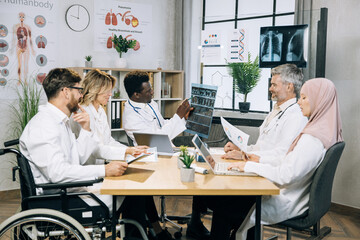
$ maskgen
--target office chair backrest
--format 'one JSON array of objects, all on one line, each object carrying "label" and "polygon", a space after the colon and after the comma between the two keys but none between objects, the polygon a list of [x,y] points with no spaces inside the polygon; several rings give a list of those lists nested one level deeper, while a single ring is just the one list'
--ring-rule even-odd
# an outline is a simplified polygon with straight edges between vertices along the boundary
[{"label": "office chair backrest", "polygon": [[332,188],[335,172],[340,158],[342,153],[345,146],[345,142],[339,142],[330,147],[327,151],[322,162],[316,171],[314,175],[313,181],[311,185],[310,192],[308,222],[309,227],[315,224],[323,216],[324,216],[329,209],[331,204],[331,200]]}]

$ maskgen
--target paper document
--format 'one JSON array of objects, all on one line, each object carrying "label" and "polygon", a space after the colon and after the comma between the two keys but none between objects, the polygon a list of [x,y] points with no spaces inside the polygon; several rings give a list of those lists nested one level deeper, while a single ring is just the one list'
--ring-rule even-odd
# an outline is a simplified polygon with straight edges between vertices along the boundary
[{"label": "paper document", "polygon": [[221,116],[221,121],[224,131],[228,137],[236,146],[240,148],[240,150],[246,153],[248,140],[250,136],[239,129],[232,125],[222,117]]},{"label": "paper document", "polygon": [[[158,161],[157,154],[157,148],[155,147],[153,148],[148,148],[147,151],[149,154],[148,153],[146,157],[145,155],[147,154],[142,154],[136,157],[133,156],[128,154],[125,159],[126,162],[130,164],[130,163],[134,161],[143,162],[156,162]],[[140,160],[137,160],[138,159]]]}]

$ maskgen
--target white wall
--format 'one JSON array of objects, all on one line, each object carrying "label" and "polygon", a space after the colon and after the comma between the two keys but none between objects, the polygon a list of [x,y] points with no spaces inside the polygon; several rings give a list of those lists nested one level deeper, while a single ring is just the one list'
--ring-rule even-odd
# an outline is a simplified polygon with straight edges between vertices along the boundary
[{"label": "white wall", "polygon": [[[152,44],[146,53],[141,55],[131,54],[130,50],[126,56],[129,68],[146,69],[156,69],[160,59],[162,69],[179,70],[174,67],[179,60],[175,56],[175,32],[182,29],[175,29],[175,11],[180,11],[175,6],[175,0],[154,0],[150,1],[142,0],[124,0],[124,2],[132,2],[152,5],[152,36],[149,40]],[[75,2],[83,5],[88,9],[91,16],[91,21],[89,26],[84,32],[74,32],[67,27],[65,20],[65,13],[68,7],[74,3],[74,1],[68,0],[58,1],[59,6],[58,19],[59,26],[57,39],[59,40],[58,59],[58,67],[80,67],[84,66],[84,55],[93,55],[93,63],[94,67],[113,67],[111,62],[119,56],[115,50],[111,54],[93,51],[94,36],[94,24],[93,20],[94,0],[79,0]],[[18,188],[18,184],[11,181],[11,165],[10,161],[14,161],[14,157],[6,156],[0,156],[0,191],[14,189]],[[2,147],[4,141],[8,140],[7,128],[8,124],[11,120],[8,115],[8,107],[6,101],[1,100],[0,109],[0,147]]]},{"label": "white wall", "polygon": [[360,6],[360,1],[356,0],[315,0],[313,3],[313,8],[318,9],[322,7],[328,7],[328,13],[327,53],[326,63],[326,77],[334,82],[337,88],[340,105],[343,129],[343,136],[346,143],[345,149],[338,167],[334,181],[332,202],[353,207],[360,208],[360,153],[359,149],[360,143],[360,108],[359,104],[360,100],[360,67],[360,28],[358,22],[358,17]]}]

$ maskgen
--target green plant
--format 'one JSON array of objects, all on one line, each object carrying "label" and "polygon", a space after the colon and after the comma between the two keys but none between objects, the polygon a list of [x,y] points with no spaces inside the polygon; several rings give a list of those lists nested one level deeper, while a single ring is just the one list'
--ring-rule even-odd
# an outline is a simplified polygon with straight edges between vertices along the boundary
[{"label": "green plant", "polygon": [[132,49],[134,48],[136,44],[136,40],[127,40],[127,39],[122,37],[122,35],[118,35],[120,36],[118,37],[114,34],[112,41],[116,50],[119,54],[120,58],[122,57],[122,53],[125,53],[129,50],[127,49]]},{"label": "green plant", "polygon": [[184,164],[186,168],[191,168],[191,165],[195,158],[194,156],[189,154],[188,151],[187,147],[185,146],[180,146],[180,154],[179,158]]},{"label": "green plant", "polygon": [[87,55],[89,56],[85,56],[85,60],[87,61],[91,61],[92,57],[91,55]]},{"label": "green plant", "polygon": [[9,110],[11,121],[9,125],[9,138],[16,139],[20,137],[24,129],[27,124],[31,119],[38,111],[40,100],[42,93],[42,87],[38,87],[35,78],[31,76],[31,80],[27,83],[20,82],[20,86],[16,87],[16,92],[17,98],[13,102],[9,104],[10,112]]},{"label": "green plant", "polygon": [[258,55],[252,63],[251,59],[251,55],[249,51],[248,56],[248,60],[247,62],[239,63],[227,63],[227,65],[230,75],[233,77],[234,81],[233,80],[235,90],[239,93],[244,95],[244,102],[248,101],[247,100],[247,96],[257,84],[260,78],[260,74],[261,70],[259,67],[259,59]]}]

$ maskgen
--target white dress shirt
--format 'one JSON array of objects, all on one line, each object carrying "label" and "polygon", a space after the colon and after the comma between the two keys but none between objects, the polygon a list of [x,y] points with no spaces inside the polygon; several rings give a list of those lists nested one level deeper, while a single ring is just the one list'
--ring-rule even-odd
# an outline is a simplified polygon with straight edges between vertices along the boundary
[{"label": "white dress shirt", "polygon": [[279,109],[273,108],[276,113],[270,121],[267,119],[272,116],[273,111],[266,117],[259,129],[260,132],[259,137],[255,145],[248,146],[247,151],[260,156],[260,162],[275,165],[279,164],[279,160],[284,157],[293,141],[300,133],[308,122],[307,118],[303,115],[299,106],[296,102],[296,98],[292,98],[280,105]]},{"label": "white dress shirt", "polygon": [[[34,178],[35,184],[50,183],[56,183],[78,181],[92,180],[105,177],[105,165],[83,165],[91,155],[101,158],[98,141],[94,140],[93,133],[82,129],[80,131],[77,140],[71,130],[68,116],[59,109],[50,103],[39,106],[39,111],[30,121],[25,128],[20,138],[20,151],[29,161]],[[97,195],[111,210],[112,204],[112,197],[108,195]],[[37,189],[37,194],[43,194],[42,189]],[[101,184],[97,184],[95,188],[99,188]],[[93,204],[84,199],[89,205]]]},{"label": "white dress shirt", "polygon": [[123,128],[124,128],[127,134],[134,142],[135,145],[136,143],[134,140],[133,132],[152,133],[168,134],[170,139],[174,138],[186,129],[186,122],[184,118],[181,119],[175,112],[174,116],[170,119],[165,121],[159,110],[158,105],[153,99],[150,104],[139,103],[129,100],[125,103],[124,111],[122,117]]},{"label": "white dress shirt", "polygon": [[[103,108],[99,107],[97,111],[91,102],[88,106],[82,105],[82,106],[89,115],[90,119],[90,130],[94,133],[93,137],[99,142],[99,148],[100,154],[104,159],[98,159],[93,155],[90,156],[86,164],[103,164],[105,159],[112,160],[125,160],[125,153],[127,146],[124,145],[116,141],[111,135],[111,131],[107,120],[107,116]],[[70,122],[71,128],[74,133],[78,138],[81,128],[81,126],[70,117]]]},{"label": "white dress shirt", "polygon": [[[280,189],[280,195],[266,196],[262,197],[261,216],[262,224],[271,224],[278,223],[302,214],[308,209],[309,196],[310,186],[312,182],[314,173],[317,168],[323,160],[326,150],[320,140],[308,134],[303,134],[299,140],[293,151],[288,154],[280,161],[278,166],[273,166],[269,164],[257,163],[248,161],[245,165],[245,172],[253,172],[268,179],[277,185]],[[255,225],[255,215],[253,210],[250,219],[246,219],[238,231],[236,239],[246,239],[246,234],[248,229]]]}]

